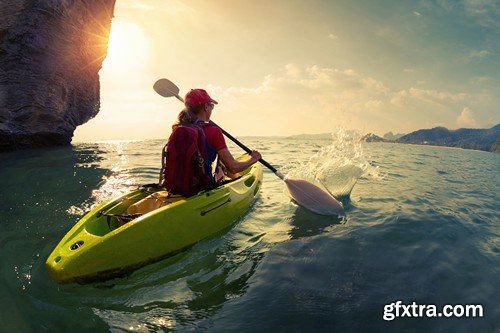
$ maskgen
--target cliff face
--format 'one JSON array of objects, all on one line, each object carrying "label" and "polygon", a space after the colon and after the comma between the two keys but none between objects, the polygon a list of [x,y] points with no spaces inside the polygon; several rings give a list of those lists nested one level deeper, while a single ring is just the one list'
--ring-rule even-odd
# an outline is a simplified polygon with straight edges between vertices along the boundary
[{"label": "cliff face", "polygon": [[86,122],[97,114],[100,106],[98,73],[105,57],[115,0],[0,0],[0,151],[37,147],[69,144],[76,127]]}]

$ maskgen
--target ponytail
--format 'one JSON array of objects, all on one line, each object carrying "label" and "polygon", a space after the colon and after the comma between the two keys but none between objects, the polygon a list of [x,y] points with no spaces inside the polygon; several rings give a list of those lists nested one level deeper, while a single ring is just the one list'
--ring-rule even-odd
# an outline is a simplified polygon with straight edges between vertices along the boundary
[{"label": "ponytail", "polygon": [[193,108],[187,107],[180,112],[178,116],[177,121],[173,126],[172,124],[172,129],[174,129],[181,125],[186,125],[191,124],[195,122],[197,118],[197,114],[199,114],[202,109],[203,105],[202,107]]}]

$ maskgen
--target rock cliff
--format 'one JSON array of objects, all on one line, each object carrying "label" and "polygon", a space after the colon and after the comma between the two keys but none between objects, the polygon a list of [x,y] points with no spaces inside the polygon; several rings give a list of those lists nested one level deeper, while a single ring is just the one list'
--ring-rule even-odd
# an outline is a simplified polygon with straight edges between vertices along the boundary
[{"label": "rock cliff", "polygon": [[100,104],[100,89],[98,72],[106,55],[108,39],[115,0],[0,0],[0,151],[69,144],[76,127],[86,122],[98,113]]}]

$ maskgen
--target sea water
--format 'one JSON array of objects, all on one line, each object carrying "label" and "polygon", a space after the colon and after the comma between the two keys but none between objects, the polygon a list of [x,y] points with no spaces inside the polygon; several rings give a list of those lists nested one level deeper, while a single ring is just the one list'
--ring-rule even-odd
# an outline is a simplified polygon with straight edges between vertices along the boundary
[{"label": "sea water", "polygon": [[[424,146],[372,143],[361,143],[356,132],[338,131],[329,139],[302,139],[263,137],[242,138],[247,145],[260,151],[265,159],[290,176],[308,179],[341,198],[346,210],[346,218],[319,216],[291,202],[280,179],[266,169],[260,194],[252,208],[227,231],[200,242],[185,252],[138,270],[123,278],[87,285],[59,285],[52,281],[45,270],[45,260],[61,238],[83,214],[99,202],[121,194],[141,184],[157,182],[163,141],[110,141],[74,144],[70,147],[5,153],[0,156],[0,332],[80,331],[106,332],[186,330],[252,332],[327,332],[407,331],[420,332],[492,332],[500,330],[500,232],[499,223],[500,155],[485,152]],[[400,317],[385,321],[383,307],[399,300],[404,304],[481,304],[485,313],[482,318],[428,318]],[[231,146],[233,153],[238,155],[238,148]]]}]

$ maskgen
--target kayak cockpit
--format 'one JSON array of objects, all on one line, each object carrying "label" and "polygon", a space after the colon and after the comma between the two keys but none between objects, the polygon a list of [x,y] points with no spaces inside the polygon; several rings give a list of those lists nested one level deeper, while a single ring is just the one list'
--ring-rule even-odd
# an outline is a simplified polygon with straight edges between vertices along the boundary
[{"label": "kayak cockpit", "polygon": [[95,236],[103,236],[125,224],[143,215],[144,214],[138,211],[128,212],[128,209],[145,198],[156,192],[164,190],[163,188],[155,184],[147,184],[149,185],[144,185],[135,191],[130,192],[110,202],[89,217],[88,221],[84,226],[86,232]]}]

